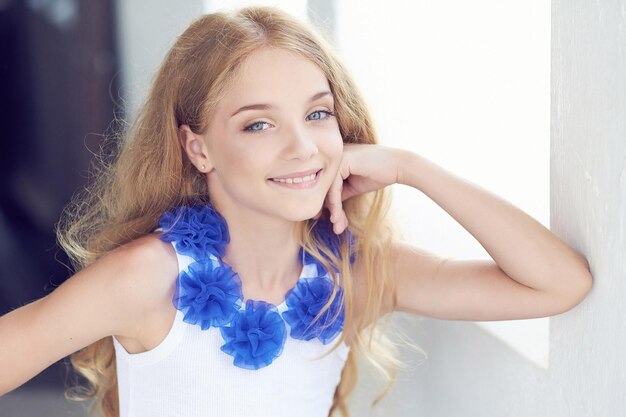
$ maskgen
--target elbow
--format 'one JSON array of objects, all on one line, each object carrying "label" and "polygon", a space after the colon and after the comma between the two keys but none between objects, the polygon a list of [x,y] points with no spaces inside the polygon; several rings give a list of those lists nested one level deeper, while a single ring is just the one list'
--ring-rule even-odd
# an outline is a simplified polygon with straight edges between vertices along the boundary
[{"label": "elbow", "polygon": [[560,278],[555,280],[558,284],[546,291],[551,299],[557,315],[570,310],[583,302],[591,291],[593,287],[594,280],[587,261],[584,257],[579,255],[575,266],[571,265],[567,268],[563,269],[559,272],[554,272]]},{"label": "elbow", "polygon": [[576,305],[583,301],[590,292],[593,286],[593,278],[588,261],[583,255],[579,255],[579,257],[581,264],[577,270],[570,274],[569,282],[571,282],[571,290],[576,301]]},{"label": "elbow", "polygon": [[593,277],[590,271],[587,270],[586,272],[581,279],[581,301],[590,293],[592,288],[593,288]]},{"label": "elbow", "polygon": [[588,261],[585,257],[581,257],[583,262],[583,265],[580,272],[576,276],[576,280],[579,284],[581,295],[581,301],[588,295],[592,288],[594,279],[593,278]]},{"label": "elbow", "polygon": [[593,278],[591,273],[588,271],[574,276],[570,276],[568,288],[561,293],[561,298],[563,299],[566,306],[567,311],[583,302],[590,292],[593,286]]}]

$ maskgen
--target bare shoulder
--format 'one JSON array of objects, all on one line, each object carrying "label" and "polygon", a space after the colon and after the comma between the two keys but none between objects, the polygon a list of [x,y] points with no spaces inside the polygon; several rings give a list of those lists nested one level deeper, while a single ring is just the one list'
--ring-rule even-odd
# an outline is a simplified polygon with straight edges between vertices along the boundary
[{"label": "bare shoulder", "polygon": [[[70,354],[108,336],[117,335],[128,338],[127,342],[140,341],[140,345],[133,348],[143,350],[141,344],[148,343],[156,344],[173,321],[175,310],[171,301],[178,269],[175,251],[171,244],[159,241],[158,234],[150,234],[123,245],[107,253],[69,278],[51,293],[44,297],[12,311],[0,318],[0,370],[0,395],[17,387],[53,363]],[[18,359],[25,357],[30,359],[25,362]]]},{"label": "bare shoulder", "polygon": [[153,318],[155,313],[172,292],[178,272],[176,254],[171,243],[161,241],[158,233],[151,233],[126,243],[104,255],[96,262],[77,274],[74,278],[79,278],[81,274],[103,288],[104,293],[110,301],[111,307],[125,314],[119,316],[120,321],[115,335],[131,338],[140,338],[146,330],[146,320]]},{"label": "bare shoulder", "polygon": [[119,256],[127,267],[134,269],[133,278],[126,273],[125,278],[130,281],[138,291],[135,295],[139,295],[146,300],[150,300],[154,298],[160,299],[163,292],[171,287],[177,275],[178,269],[176,253],[171,243],[161,241],[159,233],[151,233],[130,242],[118,248],[114,252],[119,251]]},{"label": "bare shoulder", "polygon": [[137,353],[152,349],[160,343],[168,332],[173,322],[176,311],[171,301],[175,290],[175,282],[178,275],[178,263],[175,251],[171,243],[161,241],[158,233],[151,233],[127,244],[119,249],[125,253],[121,256],[126,257],[126,262],[133,271],[133,274],[123,274],[125,282],[121,286],[129,291],[136,303],[135,307],[129,314],[127,328],[115,335],[118,340],[129,353]]},{"label": "bare shoulder", "polygon": [[59,292],[59,297],[85,298],[86,302],[97,303],[90,298],[98,297],[102,310],[108,310],[107,319],[111,322],[110,335],[116,335],[123,346],[139,352],[145,339],[154,339],[155,327],[154,320],[163,315],[162,308],[171,300],[178,271],[176,255],[171,243],[161,241],[158,233],[151,233],[126,243],[109,252],[68,280],[74,282],[67,285],[74,287],[74,291]]}]

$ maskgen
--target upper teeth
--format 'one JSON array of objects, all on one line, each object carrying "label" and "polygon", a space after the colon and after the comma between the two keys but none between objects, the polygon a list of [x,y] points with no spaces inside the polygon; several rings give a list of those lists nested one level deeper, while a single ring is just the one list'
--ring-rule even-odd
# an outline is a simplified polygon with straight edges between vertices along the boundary
[{"label": "upper teeth", "polygon": [[314,179],[316,175],[316,173],[314,173],[308,176],[293,178],[282,179],[276,178],[272,178],[272,180],[279,182],[294,183],[298,183],[310,181]]}]

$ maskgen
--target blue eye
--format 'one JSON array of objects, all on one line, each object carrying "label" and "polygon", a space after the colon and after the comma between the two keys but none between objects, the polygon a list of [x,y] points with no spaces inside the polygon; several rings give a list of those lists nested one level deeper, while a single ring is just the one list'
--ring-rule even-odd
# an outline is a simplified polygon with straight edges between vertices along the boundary
[{"label": "blue eye", "polygon": [[[318,120],[327,119],[330,117],[335,115],[336,114],[331,111],[327,110],[317,110],[315,111],[308,116],[311,117],[311,119],[309,120]],[[326,114],[326,117],[321,117],[322,112],[323,113]],[[315,115],[315,114],[319,115],[316,117],[312,117],[311,116]]]},{"label": "blue eye", "polygon": [[269,123],[265,122],[255,122],[251,124],[250,124],[243,129],[244,131],[253,133],[260,132],[264,131],[266,129],[264,129],[259,126],[265,125],[269,125]]}]

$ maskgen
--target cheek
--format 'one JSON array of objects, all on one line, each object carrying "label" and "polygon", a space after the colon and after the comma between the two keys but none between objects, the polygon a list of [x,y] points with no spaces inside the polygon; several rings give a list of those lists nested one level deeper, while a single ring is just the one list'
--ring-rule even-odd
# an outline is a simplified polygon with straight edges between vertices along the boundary
[{"label": "cheek", "polygon": [[227,152],[223,152],[220,156],[219,164],[221,168],[222,176],[222,181],[226,184],[230,184],[231,187],[241,187],[242,184],[250,183],[250,181],[263,180],[262,162],[257,154],[248,149],[243,148],[239,149],[233,148]]},{"label": "cheek", "polygon": [[343,147],[344,147],[342,139],[338,132],[335,136],[332,140],[327,140],[324,142],[323,149],[320,148],[328,160],[327,174],[326,181],[323,186],[327,193],[336,177],[340,168],[343,154]]},{"label": "cheek", "polygon": [[343,140],[338,131],[331,140],[325,142],[325,153],[332,159],[332,163],[338,165],[341,159],[343,152],[343,146],[344,148]]}]

